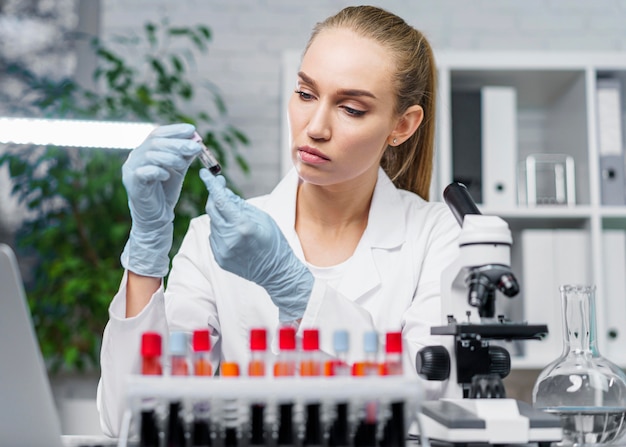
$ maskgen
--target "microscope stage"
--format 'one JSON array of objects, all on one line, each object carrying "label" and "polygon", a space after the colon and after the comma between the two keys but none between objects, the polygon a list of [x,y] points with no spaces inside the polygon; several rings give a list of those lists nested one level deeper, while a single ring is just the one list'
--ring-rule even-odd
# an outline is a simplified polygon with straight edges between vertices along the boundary
[{"label": "microscope stage", "polygon": [[533,325],[525,324],[503,323],[483,324],[461,323],[453,323],[443,326],[436,326],[431,328],[431,335],[479,335],[485,339],[500,339],[504,340],[521,339],[542,339],[548,332],[547,325],[543,324]]}]

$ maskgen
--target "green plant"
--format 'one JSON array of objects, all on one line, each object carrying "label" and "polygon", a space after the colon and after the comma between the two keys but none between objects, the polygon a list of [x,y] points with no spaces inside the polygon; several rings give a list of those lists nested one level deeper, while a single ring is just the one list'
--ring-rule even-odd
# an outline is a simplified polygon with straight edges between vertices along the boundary
[{"label": "green plant", "polygon": [[[32,254],[36,261],[33,282],[27,285],[27,293],[40,345],[50,370],[87,370],[98,366],[100,342],[104,326],[108,318],[107,308],[119,284],[121,271],[118,259],[131,227],[126,194],[121,182],[121,166],[129,151],[75,148],[13,146],[0,156],[0,166],[7,165],[13,182],[13,193],[29,211],[29,216],[16,236],[16,243],[24,255]],[[99,61],[94,77],[101,85],[101,91],[86,90],[70,79],[56,82],[38,77],[21,67],[12,65],[11,72],[26,81],[34,98],[32,105],[47,117],[139,121],[160,123],[187,122],[195,124],[206,145],[215,152],[228,180],[233,165],[245,173],[250,170],[239,149],[248,143],[245,135],[225,122],[226,108],[217,89],[208,86],[211,109],[193,113],[191,103],[197,92],[189,77],[189,71],[198,53],[206,52],[212,34],[206,26],[184,27],[147,23],[142,36],[120,40],[116,44],[124,51],[140,49],[142,66],[137,67],[118,51],[97,41],[93,45]],[[187,175],[177,207],[172,254],[177,250],[191,218],[203,213],[207,192],[197,175]]]}]

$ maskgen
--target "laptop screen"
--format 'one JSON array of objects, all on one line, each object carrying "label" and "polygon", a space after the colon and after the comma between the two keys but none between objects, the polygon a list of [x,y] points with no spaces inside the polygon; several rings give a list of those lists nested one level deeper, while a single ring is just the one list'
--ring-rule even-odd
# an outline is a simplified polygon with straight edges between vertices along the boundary
[{"label": "laptop screen", "polygon": [[39,346],[37,342],[24,290],[15,255],[9,246],[0,243],[0,444],[9,446],[62,447],[61,430],[47,374]]}]

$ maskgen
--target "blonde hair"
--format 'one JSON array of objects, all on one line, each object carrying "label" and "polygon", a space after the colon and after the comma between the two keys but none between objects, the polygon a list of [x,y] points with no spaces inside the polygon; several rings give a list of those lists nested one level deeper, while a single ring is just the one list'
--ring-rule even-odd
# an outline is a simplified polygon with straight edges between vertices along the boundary
[{"label": "blonde hair", "polygon": [[435,127],[436,68],[432,50],[430,44],[422,33],[409,25],[401,18],[383,9],[371,6],[352,6],[344,9],[315,26],[305,50],[305,54],[317,34],[326,29],[347,28],[364,37],[374,40],[389,50],[395,61],[396,72],[394,78],[396,97],[396,114],[401,115],[412,105],[420,105],[424,112],[423,121],[415,133],[407,140],[397,147],[388,147],[381,161],[381,165],[397,187],[415,192],[428,201],[433,166]]}]

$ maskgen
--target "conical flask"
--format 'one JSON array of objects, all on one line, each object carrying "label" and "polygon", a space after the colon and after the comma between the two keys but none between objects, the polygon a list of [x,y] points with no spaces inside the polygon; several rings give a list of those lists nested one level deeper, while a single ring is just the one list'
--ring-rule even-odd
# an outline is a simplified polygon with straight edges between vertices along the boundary
[{"label": "conical flask", "polygon": [[560,289],[563,317],[563,328],[564,342],[562,355],[547,366],[539,375],[533,390],[533,405],[537,408],[561,416],[563,430],[563,445],[610,444],[623,438],[626,431],[626,376],[620,368],[600,354],[597,347],[595,304],[595,286],[581,285],[562,285]]}]

